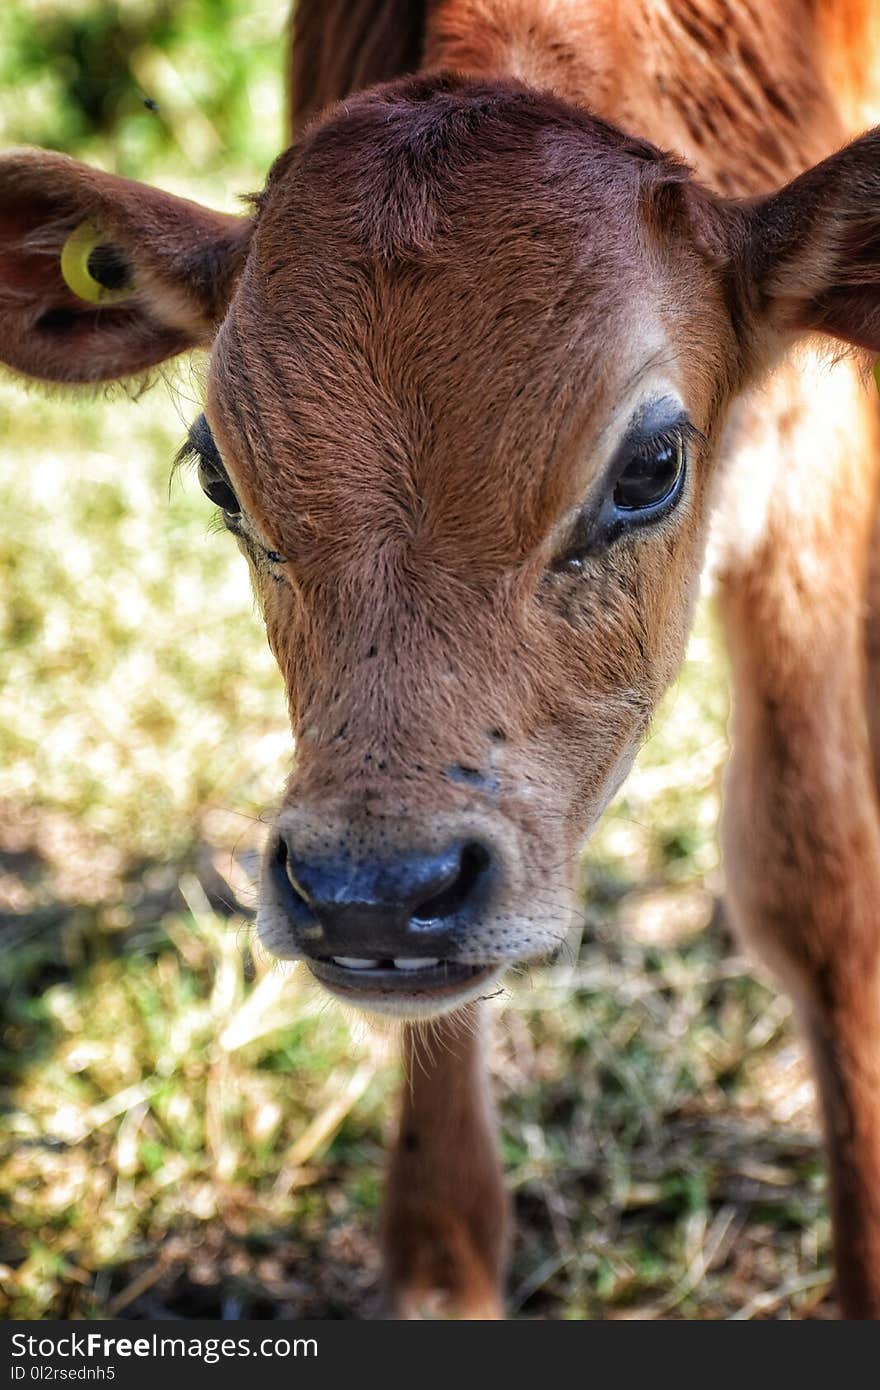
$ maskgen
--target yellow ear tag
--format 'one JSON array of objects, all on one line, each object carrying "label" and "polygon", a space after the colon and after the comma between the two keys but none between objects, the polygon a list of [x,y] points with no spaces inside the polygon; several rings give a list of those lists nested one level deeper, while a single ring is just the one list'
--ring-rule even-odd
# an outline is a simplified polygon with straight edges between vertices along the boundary
[{"label": "yellow ear tag", "polygon": [[880,360],[874,365],[873,373],[876,386],[877,386],[878,394],[880,394]]},{"label": "yellow ear tag", "polygon": [[[61,250],[60,263],[61,274],[68,288],[79,298],[90,303],[105,305],[117,302],[131,295],[135,289],[130,268],[113,253],[104,240],[102,231],[90,222],[83,222],[68,236]],[[99,280],[93,271],[103,276]]]}]

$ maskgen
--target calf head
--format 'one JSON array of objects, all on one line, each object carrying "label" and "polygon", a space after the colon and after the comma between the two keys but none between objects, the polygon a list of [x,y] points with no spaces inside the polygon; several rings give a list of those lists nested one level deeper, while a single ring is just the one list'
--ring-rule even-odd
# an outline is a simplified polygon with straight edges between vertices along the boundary
[{"label": "calf head", "polygon": [[188,439],[204,485],[246,557],[288,693],[297,756],[267,847],[259,922],[263,942],[279,956],[302,957],[328,989],[367,1008],[415,1017],[443,1011],[487,991],[507,965],[553,952],[572,918],[575,853],[628,770],[655,706],[680,663],[701,563],[713,488],[713,448],[729,402],[800,332],[817,329],[880,352],[880,136],[870,135],[768,199],[736,205],[700,188],[682,165],[583,112],[514,85],[479,85],[442,77],[381,87],[327,113],[277,162],[249,217],[229,218],[42,152],[13,152],[0,163],[0,358],[38,379],[92,381],[132,375],[193,344],[211,347],[206,404]]}]

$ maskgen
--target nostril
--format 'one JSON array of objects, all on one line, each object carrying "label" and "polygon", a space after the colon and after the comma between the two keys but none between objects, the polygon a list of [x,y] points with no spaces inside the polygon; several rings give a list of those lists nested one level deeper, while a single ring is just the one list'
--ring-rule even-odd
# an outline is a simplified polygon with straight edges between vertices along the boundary
[{"label": "nostril", "polygon": [[283,837],[279,837],[274,853],[273,861],[277,874],[283,877],[287,888],[294,896],[298,903],[307,908],[311,908],[311,901],[308,893],[303,885],[297,878],[290,852],[289,846]]},{"label": "nostril", "polygon": [[438,893],[417,904],[411,911],[410,920],[418,925],[446,920],[454,916],[473,900],[486,881],[491,863],[491,856],[485,847],[475,842],[468,842],[462,846],[456,877]]}]

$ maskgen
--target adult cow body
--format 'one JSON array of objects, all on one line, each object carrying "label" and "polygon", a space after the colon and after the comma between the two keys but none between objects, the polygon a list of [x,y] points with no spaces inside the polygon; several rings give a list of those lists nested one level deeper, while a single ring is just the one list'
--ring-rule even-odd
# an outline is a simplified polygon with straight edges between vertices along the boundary
[{"label": "adult cow body", "polygon": [[[446,1013],[455,1042],[409,1072],[384,1217],[389,1298],[402,1314],[435,1305],[465,1317],[500,1312],[507,1219],[475,1024],[478,1002],[511,963],[552,952],[570,921],[574,854],[627,772],[655,705],[679,665],[713,514],[719,583],[736,684],[734,745],[724,827],[731,917],[795,996],[814,1053],[827,1122],[841,1298],[850,1316],[880,1315],[880,820],[878,816],[877,408],[852,361],[824,364],[806,334],[880,354],[880,135],[839,148],[868,122],[874,98],[864,54],[880,50],[871,0],[581,0],[438,0],[435,4],[299,2],[293,30],[293,146],[276,164],[251,218],[229,219],[42,152],[15,152],[0,162],[0,358],[34,378],[89,381],[134,374],[195,343],[212,348],[205,413],[191,432],[203,482],[247,556],[289,695],[298,755],[266,855],[259,928],[270,950],[304,958],[317,978],[341,998],[412,1021]],[[79,276],[68,268],[78,245],[90,252]]]}]

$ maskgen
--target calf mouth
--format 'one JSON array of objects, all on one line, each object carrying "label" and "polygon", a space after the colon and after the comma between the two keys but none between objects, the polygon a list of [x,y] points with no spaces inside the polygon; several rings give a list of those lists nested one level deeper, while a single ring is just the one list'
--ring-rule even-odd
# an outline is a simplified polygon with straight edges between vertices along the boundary
[{"label": "calf mouth", "polygon": [[322,986],[341,999],[372,1012],[390,1013],[412,1017],[425,1017],[450,1011],[485,993],[486,987],[498,981],[505,967],[496,964],[474,965],[443,958],[389,958],[317,957],[308,955],[306,962],[311,973]]}]

